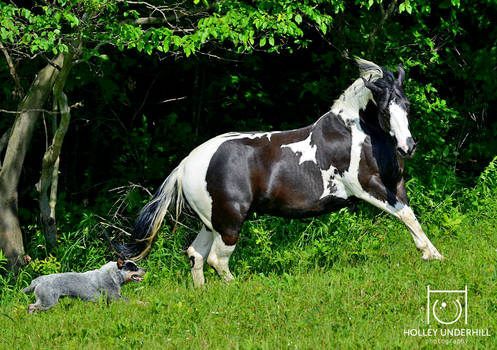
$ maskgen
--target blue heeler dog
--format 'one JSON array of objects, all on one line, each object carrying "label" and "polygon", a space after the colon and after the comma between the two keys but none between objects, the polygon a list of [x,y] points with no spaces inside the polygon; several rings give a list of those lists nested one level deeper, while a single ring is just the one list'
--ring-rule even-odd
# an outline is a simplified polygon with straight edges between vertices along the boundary
[{"label": "blue heeler dog", "polygon": [[108,301],[115,300],[121,298],[120,289],[124,284],[131,281],[138,282],[142,281],[146,270],[138,267],[133,261],[120,258],[115,262],[110,262],[104,265],[99,269],[89,271],[82,273],[69,272],[65,273],[53,274],[41,276],[33,280],[29,286],[21,291],[25,293],[34,292],[36,299],[36,303],[28,305],[28,313],[32,313],[36,310],[47,310],[53,307],[61,296],[78,297],[85,301],[96,301],[102,296],[106,297]]}]

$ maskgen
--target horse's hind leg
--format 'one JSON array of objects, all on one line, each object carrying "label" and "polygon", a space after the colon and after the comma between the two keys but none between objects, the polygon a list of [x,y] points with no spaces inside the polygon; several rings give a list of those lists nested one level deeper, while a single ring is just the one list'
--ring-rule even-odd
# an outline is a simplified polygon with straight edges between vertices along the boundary
[{"label": "horse's hind leg", "polygon": [[222,237],[218,232],[213,232],[213,241],[212,245],[211,250],[207,259],[208,264],[212,266],[216,270],[220,277],[224,279],[225,281],[229,281],[233,279],[233,276],[230,271],[228,266],[230,257],[234,250],[236,245],[235,244],[237,236],[233,238],[234,241],[232,245],[229,245],[224,242]]},{"label": "horse's hind leg", "polygon": [[205,283],[205,280],[203,271],[203,267],[205,260],[211,249],[213,238],[212,234],[204,225],[193,242],[187,250],[188,255],[190,260],[191,268],[192,275],[195,287],[199,287]]}]

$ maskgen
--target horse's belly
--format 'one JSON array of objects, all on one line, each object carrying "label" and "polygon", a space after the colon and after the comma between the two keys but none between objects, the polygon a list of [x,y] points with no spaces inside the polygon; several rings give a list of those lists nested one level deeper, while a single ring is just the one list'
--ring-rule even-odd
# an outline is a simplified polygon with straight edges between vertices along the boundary
[{"label": "horse's belly", "polygon": [[286,198],[274,198],[270,200],[261,200],[256,203],[252,210],[262,214],[268,214],[281,217],[296,218],[312,217],[332,212],[347,206],[350,204],[350,199],[329,195],[323,198],[317,198],[294,197],[290,199]]}]

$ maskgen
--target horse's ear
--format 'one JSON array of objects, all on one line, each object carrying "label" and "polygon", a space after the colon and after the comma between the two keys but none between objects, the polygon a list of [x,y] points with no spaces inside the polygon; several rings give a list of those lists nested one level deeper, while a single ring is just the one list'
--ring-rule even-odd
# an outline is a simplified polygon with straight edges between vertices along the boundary
[{"label": "horse's ear", "polygon": [[398,76],[397,80],[400,86],[402,86],[403,83],[405,78],[405,71],[401,63],[399,63],[397,71],[398,72]]},{"label": "horse's ear", "polygon": [[372,91],[378,93],[382,91],[382,89],[371,82],[362,77],[361,77],[366,87]]}]

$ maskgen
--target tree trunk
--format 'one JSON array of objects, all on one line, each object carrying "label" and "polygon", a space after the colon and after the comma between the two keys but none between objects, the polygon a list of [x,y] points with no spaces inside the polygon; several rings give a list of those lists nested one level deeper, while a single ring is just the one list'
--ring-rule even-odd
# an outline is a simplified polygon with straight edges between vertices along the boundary
[{"label": "tree trunk", "polygon": [[[0,138],[0,157],[4,149],[7,144],[10,134],[10,127]],[[0,160],[0,172],[2,168],[2,164]]]},{"label": "tree trunk", "polygon": [[9,268],[16,270],[25,263],[23,240],[17,213],[18,206],[17,199],[17,188],[25,156],[39,115],[51,92],[60,68],[64,61],[64,54],[59,54],[54,60],[39,72],[26,95],[19,105],[18,110],[19,114],[12,128],[0,174],[0,248],[8,260]]},{"label": "tree trunk", "polygon": [[52,143],[47,149],[43,158],[40,179],[36,186],[40,196],[39,198],[40,214],[43,226],[47,249],[52,250],[56,244],[57,238],[57,230],[55,213],[55,209],[57,197],[58,171],[59,165],[59,156],[61,151],[63,140],[68,129],[70,118],[70,109],[67,101],[67,97],[62,91],[67,77],[72,66],[73,55],[69,54],[65,54],[63,65],[54,85],[53,90],[54,99],[61,114],[60,124],[57,127],[57,119],[54,115],[54,130]]}]

